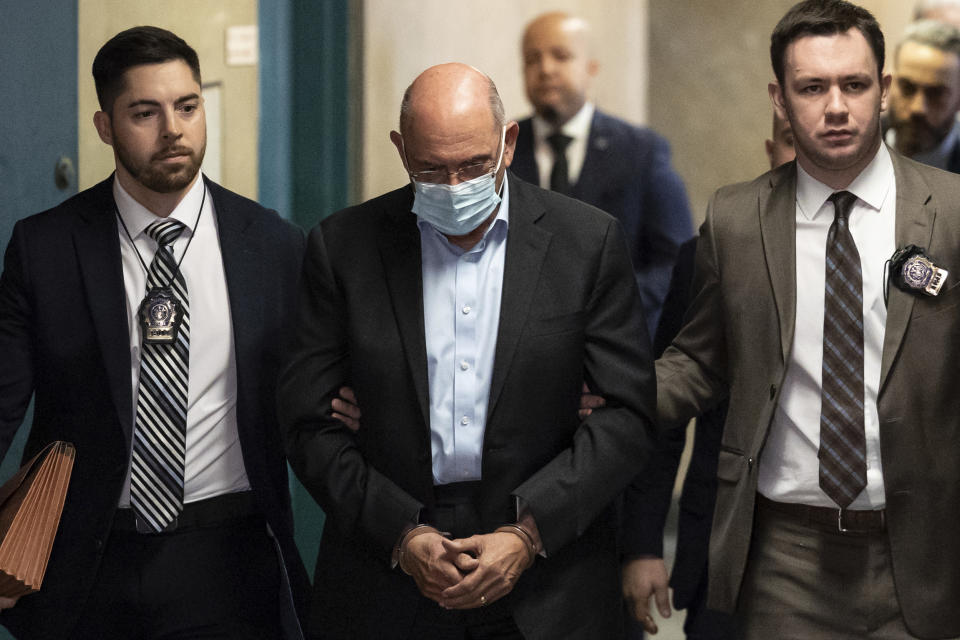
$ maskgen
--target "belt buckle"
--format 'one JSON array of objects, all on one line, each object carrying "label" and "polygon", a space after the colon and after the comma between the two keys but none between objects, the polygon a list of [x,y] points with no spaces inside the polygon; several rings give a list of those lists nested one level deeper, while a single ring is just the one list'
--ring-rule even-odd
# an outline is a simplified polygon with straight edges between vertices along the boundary
[{"label": "belt buckle", "polygon": [[141,518],[139,515],[135,514],[135,524],[137,533],[142,534],[155,534],[172,532],[176,530],[178,526],[178,516],[173,518],[173,519],[165,528],[160,531],[154,531],[150,524]]},{"label": "belt buckle", "polygon": [[837,519],[838,527],[838,531],[841,533],[846,533],[851,531],[843,526],[843,514],[845,510],[842,507],[837,510],[838,515]]},{"label": "belt buckle", "polygon": [[[848,528],[843,525],[843,515],[846,510],[842,508],[838,510],[838,531],[841,533],[854,533],[867,534],[872,530],[868,527],[864,528]],[[881,514],[881,527],[884,520],[883,514]]]}]

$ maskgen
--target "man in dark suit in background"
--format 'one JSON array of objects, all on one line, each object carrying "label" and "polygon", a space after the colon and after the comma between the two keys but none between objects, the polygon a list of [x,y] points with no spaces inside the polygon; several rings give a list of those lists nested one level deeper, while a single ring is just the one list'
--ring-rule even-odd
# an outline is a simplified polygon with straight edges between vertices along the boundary
[{"label": "man in dark suit in background", "polygon": [[[644,461],[652,444],[650,357],[638,293],[619,223],[599,210],[509,176],[518,126],[506,120],[493,81],[470,66],[448,63],[424,71],[407,90],[401,107],[400,132],[390,133],[412,184],[328,217],[310,233],[304,265],[295,349],[280,382],[281,417],[292,467],[327,514],[316,573],[311,633],[321,638],[614,638],[622,631],[613,500]],[[363,409],[363,426],[354,434],[332,415],[331,404],[344,384],[351,384]],[[583,380],[613,401],[581,423],[576,414]]]},{"label": "man in dark suit in background", "polygon": [[890,92],[889,108],[886,114],[886,142],[901,153],[917,161],[956,173],[960,173],[960,121],[956,118],[960,105],[960,30],[949,24],[933,20],[922,20],[908,26],[902,41],[897,45],[894,56],[894,77]]},{"label": "man in dark suit in background", "polygon": [[669,144],[651,129],[636,126],[597,110],[586,95],[599,66],[592,53],[588,24],[583,20],[564,13],[547,13],[531,21],[523,35],[522,50],[526,93],[536,112],[532,117],[521,121],[512,171],[524,180],[587,202],[615,216],[624,228],[647,319],[649,334],[653,336],[679,246],[694,234],[684,184],[670,165]]},{"label": "man in dark suit in background", "polygon": [[202,177],[200,169],[207,139],[197,53],[174,34],[154,27],[138,27],[119,33],[100,49],[92,66],[101,108],[93,118],[101,139],[115,150],[115,175],[56,207],[16,223],[7,251],[0,288],[0,453],[5,453],[33,395],[35,400],[34,420],[24,453],[27,459],[52,440],[72,441],[77,451],[73,476],[42,589],[3,612],[0,622],[21,639],[140,639],[163,637],[272,639],[301,637],[294,606],[299,607],[309,585],[293,540],[286,467],[274,410],[281,338],[288,333],[303,242],[302,233],[272,213]]}]

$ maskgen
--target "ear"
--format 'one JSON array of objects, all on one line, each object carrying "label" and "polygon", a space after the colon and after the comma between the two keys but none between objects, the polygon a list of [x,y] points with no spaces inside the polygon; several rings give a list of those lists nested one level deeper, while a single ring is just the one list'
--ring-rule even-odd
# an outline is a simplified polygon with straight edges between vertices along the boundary
[{"label": "ear", "polygon": [[881,98],[880,111],[886,111],[887,109],[890,89],[892,82],[892,75],[888,73],[883,75],[881,79]]},{"label": "ear", "polygon": [[394,130],[390,131],[390,138],[397,150],[404,168],[409,173],[409,168],[407,165],[403,141],[403,139],[400,133]]},{"label": "ear", "polygon": [[600,65],[599,61],[595,59],[590,59],[587,64],[587,73],[591,78],[596,77],[600,69]]},{"label": "ear", "polygon": [[783,92],[781,86],[776,82],[772,82],[768,84],[768,93],[774,110],[775,110],[777,117],[784,121],[788,121]]},{"label": "ear", "polygon": [[775,144],[773,140],[767,139],[765,141],[765,146],[766,154],[768,158],[768,162],[772,168],[774,159],[773,155]]},{"label": "ear", "polygon": [[519,129],[519,124],[515,121],[511,121],[506,125],[506,129],[504,139],[503,165],[508,168],[511,164],[514,156],[516,142],[518,137]]},{"label": "ear", "polygon": [[110,116],[106,113],[102,111],[97,111],[94,115],[93,122],[100,138],[105,144],[112,146],[112,130]]}]

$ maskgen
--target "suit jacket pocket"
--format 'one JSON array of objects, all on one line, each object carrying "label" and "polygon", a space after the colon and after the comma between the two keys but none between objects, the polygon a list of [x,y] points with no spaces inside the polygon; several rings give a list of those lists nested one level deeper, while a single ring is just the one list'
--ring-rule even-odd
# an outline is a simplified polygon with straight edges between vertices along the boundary
[{"label": "suit jacket pocket", "polygon": [[717,476],[719,480],[735,483],[743,476],[747,466],[747,458],[742,452],[725,447],[720,450],[718,459]]},{"label": "suit jacket pocket", "polygon": [[572,313],[536,318],[531,318],[527,328],[527,335],[532,336],[540,336],[575,331],[583,331],[584,312],[581,310]]},{"label": "suit jacket pocket", "polygon": [[[913,311],[913,318],[916,320],[929,315],[935,314],[952,309],[955,311],[958,304],[960,304],[960,276],[952,282],[950,287],[942,291],[938,296],[930,297],[920,294]],[[948,276],[948,282],[955,275],[951,272]]]}]

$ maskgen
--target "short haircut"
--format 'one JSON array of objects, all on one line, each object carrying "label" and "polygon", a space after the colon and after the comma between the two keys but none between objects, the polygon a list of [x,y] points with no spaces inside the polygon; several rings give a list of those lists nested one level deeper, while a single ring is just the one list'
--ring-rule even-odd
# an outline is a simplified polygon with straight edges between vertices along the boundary
[{"label": "short haircut", "polygon": [[197,83],[202,83],[198,55],[185,41],[170,31],[152,26],[138,26],[120,32],[102,46],[95,57],[92,68],[100,109],[111,114],[114,102],[124,88],[124,73],[130,68],[146,64],[156,64],[182,59],[190,68]]},{"label": "short haircut", "polygon": [[903,39],[897,45],[895,52],[895,61],[898,60],[900,50],[904,42],[913,42],[933,48],[947,53],[951,53],[960,58],[960,30],[949,24],[934,20],[920,20],[907,26]]},{"label": "short haircut", "polygon": [[945,7],[949,7],[960,8],[960,0],[918,0],[914,9],[914,20],[920,20],[925,18],[928,12]]},{"label": "short haircut", "polygon": [[865,9],[844,0],[806,0],[793,6],[777,24],[771,37],[770,53],[772,65],[778,82],[783,88],[785,75],[785,55],[787,47],[796,40],[802,37],[814,35],[832,35],[845,33],[852,28],[857,28],[863,35],[869,44],[876,58],[878,78],[882,78],[885,57],[884,36],[876,20],[870,12]]},{"label": "short haircut", "polygon": [[[503,127],[506,122],[505,110],[497,88],[492,78],[484,74],[488,83],[488,96],[489,104],[494,123],[496,129]],[[405,91],[401,104],[399,123],[401,137],[404,136],[412,123],[411,104],[413,82]]]}]

